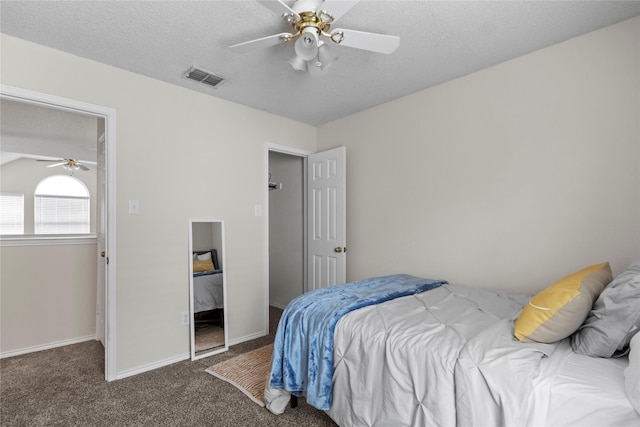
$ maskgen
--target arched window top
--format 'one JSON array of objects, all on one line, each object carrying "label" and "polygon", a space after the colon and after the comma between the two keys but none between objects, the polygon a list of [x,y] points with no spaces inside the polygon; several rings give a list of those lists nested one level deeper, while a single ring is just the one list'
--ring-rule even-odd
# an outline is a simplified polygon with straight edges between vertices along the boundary
[{"label": "arched window top", "polygon": [[65,175],[54,175],[41,180],[35,189],[34,202],[34,234],[85,234],[90,232],[90,194],[84,183],[76,178]]},{"label": "arched window top", "polygon": [[80,197],[89,198],[89,191],[84,183],[76,178],[65,175],[53,175],[42,180],[37,186],[35,190],[35,195],[46,196]]}]

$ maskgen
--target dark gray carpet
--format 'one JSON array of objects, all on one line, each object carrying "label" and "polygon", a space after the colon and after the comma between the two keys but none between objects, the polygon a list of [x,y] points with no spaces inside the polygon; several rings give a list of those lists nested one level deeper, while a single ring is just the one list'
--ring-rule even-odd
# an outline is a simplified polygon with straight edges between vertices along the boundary
[{"label": "dark gray carpet", "polygon": [[[288,408],[283,415],[276,416],[254,403],[233,386],[205,372],[206,367],[273,342],[273,333],[271,335],[230,347],[228,352],[196,361],[186,361],[120,380],[109,382],[104,381],[103,348],[99,342],[92,341],[0,360],[0,425],[5,426],[276,426],[335,426],[332,420],[324,413],[308,405],[301,399],[298,408]],[[272,333],[281,311],[272,308]]]}]

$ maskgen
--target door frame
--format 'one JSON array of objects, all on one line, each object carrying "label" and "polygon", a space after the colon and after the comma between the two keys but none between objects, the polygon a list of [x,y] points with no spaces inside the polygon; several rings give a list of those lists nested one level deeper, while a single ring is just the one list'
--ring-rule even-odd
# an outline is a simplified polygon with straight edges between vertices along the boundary
[{"label": "door frame", "polygon": [[269,195],[268,183],[269,181],[269,152],[275,152],[300,157],[303,161],[303,230],[303,275],[304,279],[303,292],[308,292],[307,279],[307,233],[306,229],[307,219],[307,157],[315,152],[271,143],[265,143],[265,151],[264,166],[265,174],[263,187],[264,189],[264,235],[265,248],[264,271],[264,293],[265,303],[264,321],[266,335],[269,333],[269,292],[270,288],[269,277]]},{"label": "door frame", "polygon": [[116,364],[116,266],[116,169],[115,165],[116,131],[116,109],[97,105],[6,85],[0,85],[0,95],[5,98],[19,102],[102,118],[105,122],[105,158],[106,190],[104,195],[106,208],[106,227],[105,246],[107,254],[105,261],[109,265],[105,269],[105,305],[104,309],[105,323],[105,353],[104,357],[105,369],[105,380],[110,381],[115,380],[117,375]]}]

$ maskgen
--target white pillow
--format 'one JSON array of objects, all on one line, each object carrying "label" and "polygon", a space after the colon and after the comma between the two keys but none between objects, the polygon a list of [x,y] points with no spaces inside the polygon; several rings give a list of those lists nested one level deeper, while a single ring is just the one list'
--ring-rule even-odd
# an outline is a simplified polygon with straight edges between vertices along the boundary
[{"label": "white pillow", "polygon": [[198,260],[207,260],[211,259],[211,252],[209,251],[207,252],[202,254],[198,254],[197,257]]},{"label": "white pillow", "polygon": [[640,332],[634,335],[630,342],[629,363],[628,367],[624,371],[626,395],[638,414],[640,414]]}]

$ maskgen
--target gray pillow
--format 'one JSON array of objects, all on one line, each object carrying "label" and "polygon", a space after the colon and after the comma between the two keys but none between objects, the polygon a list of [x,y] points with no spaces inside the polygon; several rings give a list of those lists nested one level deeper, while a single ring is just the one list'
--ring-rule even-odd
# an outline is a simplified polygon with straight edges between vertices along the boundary
[{"label": "gray pillow", "polygon": [[598,298],[584,323],[571,337],[571,344],[574,352],[594,357],[612,357],[617,352],[624,352],[628,346],[629,342],[638,330],[640,323],[640,259],[632,264],[622,273],[613,280],[603,291]]}]

